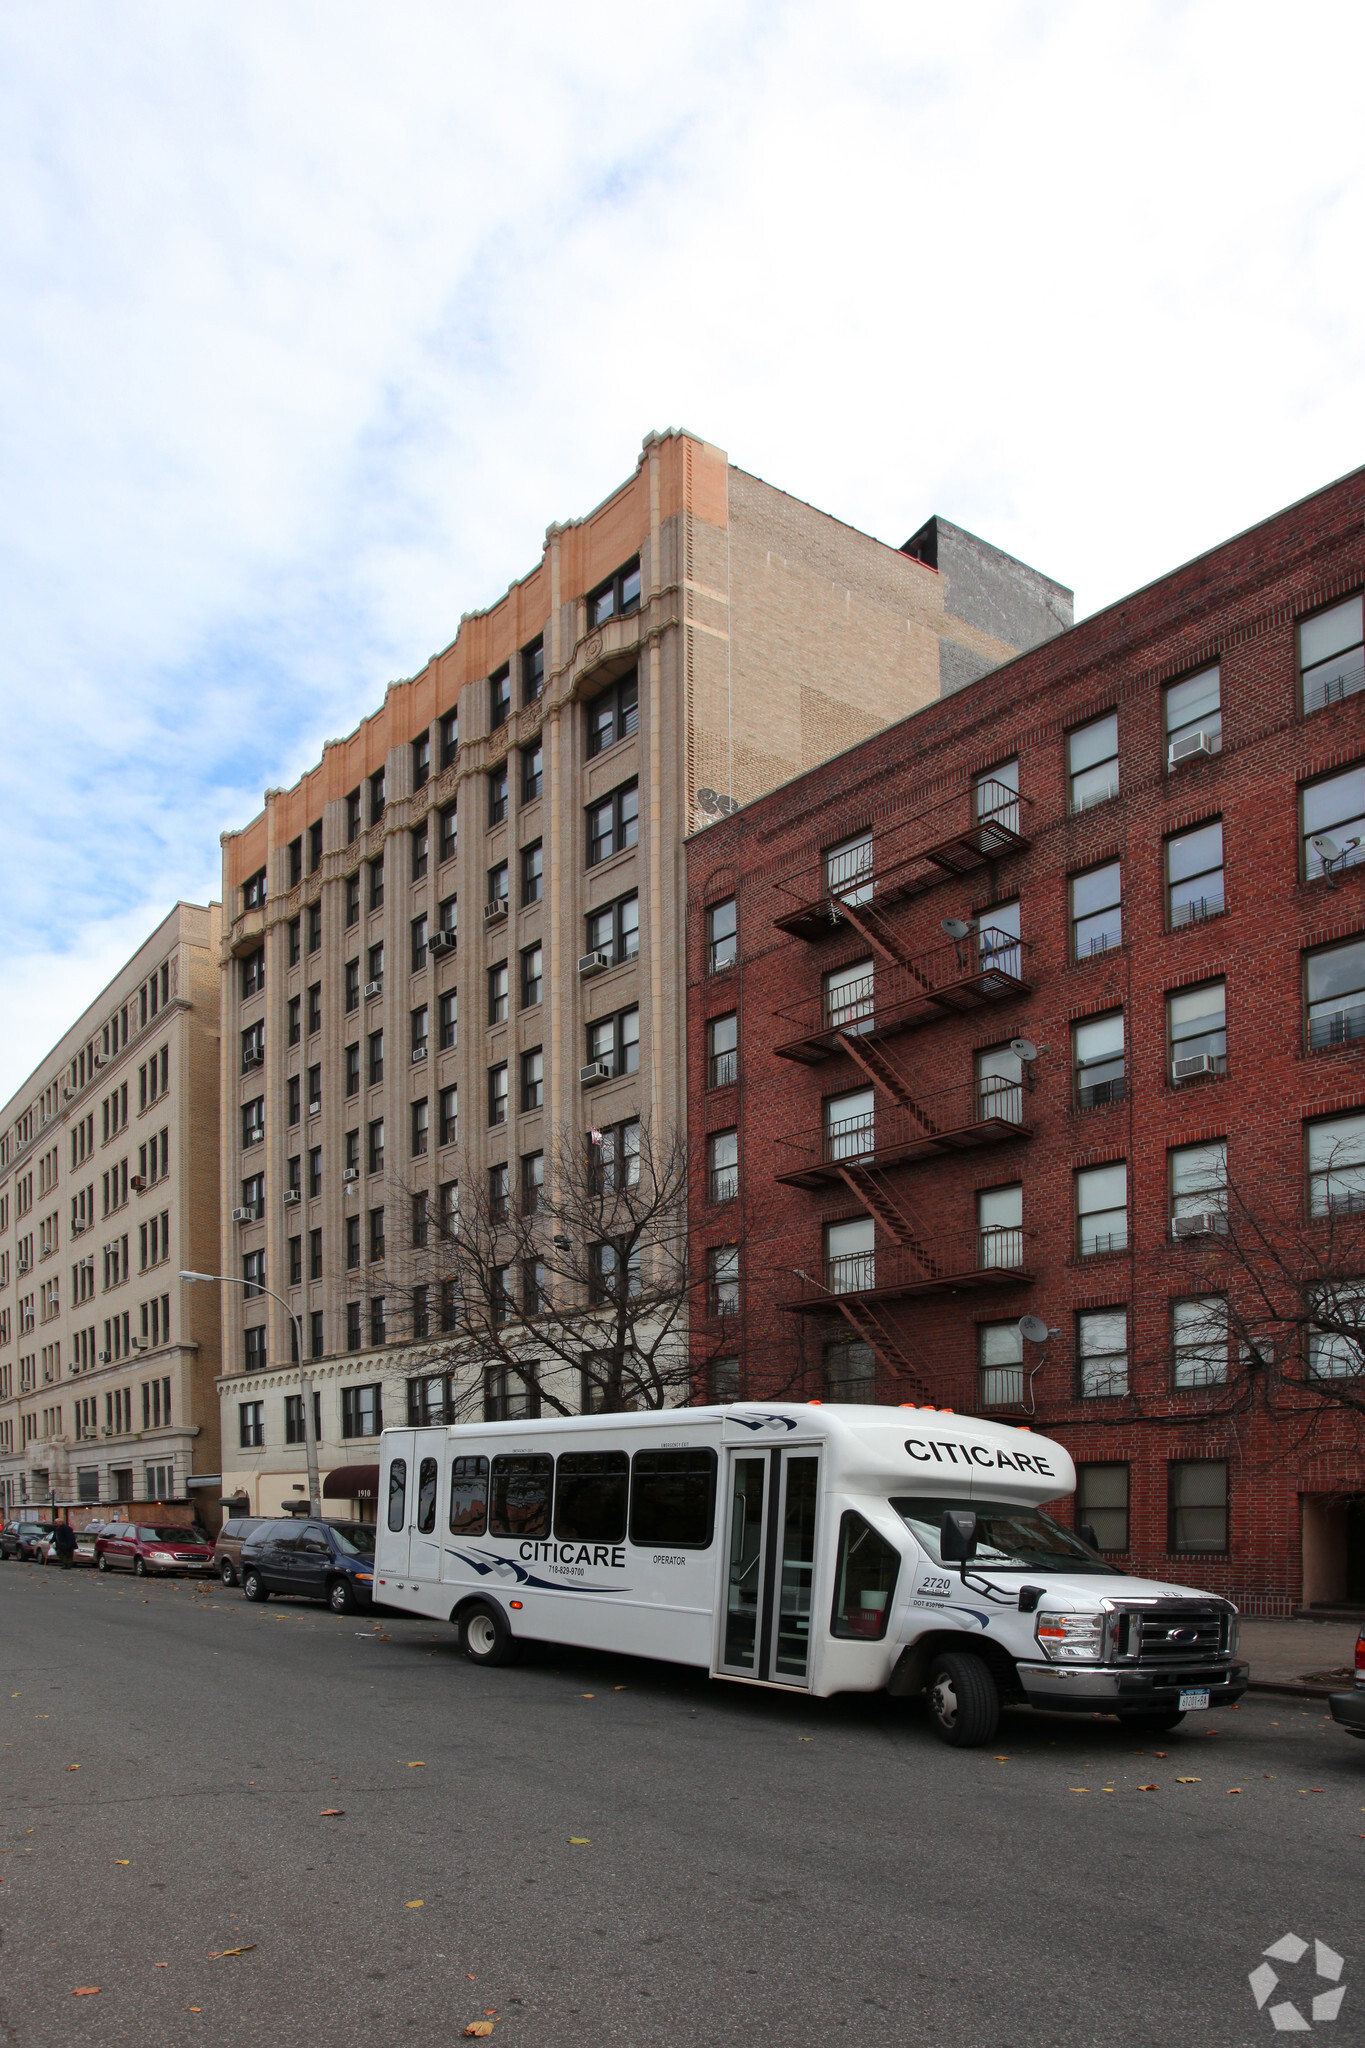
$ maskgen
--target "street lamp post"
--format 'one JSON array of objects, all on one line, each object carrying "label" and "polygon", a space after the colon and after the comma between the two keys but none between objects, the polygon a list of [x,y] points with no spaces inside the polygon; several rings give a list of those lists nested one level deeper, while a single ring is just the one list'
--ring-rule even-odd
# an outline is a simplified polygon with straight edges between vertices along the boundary
[{"label": "street lamp post", "polygon": [[321,1520],[323,1511],[319,1475],[317,1434],[315,1424],[312,1381],[305,1362],[301,1319],[281,1296],[257,1282],[249,1282],[237,1276],[216,1275],[184,1270],[179,1273],[181,1282],[198,1283],[236,1284],[249,1289],[251,1293],[263,1295],[279,1304],[289,1316],[294,1330],[297,1349],[309,1496],[309,1513]]}]

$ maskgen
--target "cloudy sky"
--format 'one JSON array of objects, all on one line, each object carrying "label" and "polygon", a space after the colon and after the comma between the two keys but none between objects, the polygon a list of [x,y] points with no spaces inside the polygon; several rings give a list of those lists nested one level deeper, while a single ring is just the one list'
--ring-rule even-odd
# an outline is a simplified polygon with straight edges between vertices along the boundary
[{"label": "cloudy sky", "polygon": [[251,816],[266,784],[285,783],[537,558],[547,522],[586,511],[631,470],[646,430],[684,424],[724,446],[734,461],[896,545],[937,510],[1074,586],[1082,615],[1365,459],[1361,302],[1365,220],[1360,111],[1365,14],[1358,4],[973,4],[694,0],[688,8],[358,0],[0,0],[0,338],[3,864],[0,1101],[176,899],[218,894],[218,832]]}]

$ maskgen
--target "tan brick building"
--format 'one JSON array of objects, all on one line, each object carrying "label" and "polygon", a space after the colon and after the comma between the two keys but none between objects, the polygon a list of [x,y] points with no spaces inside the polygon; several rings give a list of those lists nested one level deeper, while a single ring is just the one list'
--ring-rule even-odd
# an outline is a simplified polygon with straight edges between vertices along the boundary
[{"label": "tan brick building", "polygon": [[[1071,623],[1071,593],[937,519],[897,551],[733,467],[722,451],[680,431],[647,437],[634,475],[586,518],[549,528],[541,562],[488,611],[464,616],[457,637],[289,790],[267,791],[264,812],[224,842],[223,1268],[283,1295],[299,1319],[319,1394],[323,1470],[341,1500],[381,1416],[404,1419],[416,1321],[394,1252],[414,1192],[448,1205],[460,1179],[506,1167],[512,1194],[563,1129],[615,1128],[646,1117],[660,1133],[684,1124],[684,840],[722,811],[765,792]],[[224,1296],[223,1480],[263,1512],[301,1493],[303,1456],[289,1317],[282,1307],[234,1287]]]},{"label": "tan brick building", "polygon": [[218,1174],[220,907],[180,903],[0,1111],[0,1502],[7,1513],[26,1503],[196,1500],[216,1512],[219,1490],[219,1306],[209,1289],[183,1289],[176,1276],[183,1267],[214,1266],[219,1241]]}]

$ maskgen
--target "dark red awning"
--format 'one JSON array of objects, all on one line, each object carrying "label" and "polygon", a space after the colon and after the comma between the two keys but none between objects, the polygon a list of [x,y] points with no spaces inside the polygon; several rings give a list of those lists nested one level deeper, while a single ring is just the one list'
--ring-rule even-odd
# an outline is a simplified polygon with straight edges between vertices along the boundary
[{"label": "dark red awning", "polygon": [[324,1498],[351,1500],[377,1497],[379,1485],[379,1465],[371,1464],[346,1466],[329,1472],[323,1481],[322,1492]]}]

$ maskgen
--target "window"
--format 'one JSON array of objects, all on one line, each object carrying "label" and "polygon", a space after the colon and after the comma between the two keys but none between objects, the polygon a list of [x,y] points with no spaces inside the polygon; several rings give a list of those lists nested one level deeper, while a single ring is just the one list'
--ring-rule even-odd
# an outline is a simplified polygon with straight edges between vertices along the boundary
[{"label": "window", "polygon": [[1017,757],[1000,763],[973,779],[973,813],[977,824],[994,823],[1016,833],[1019,829],[1019,761]]},{"label": "window", "polygon": [[824,1343],[822,1360],[823,1370],[824,1398],[832,1403],[873,1404],[876,1398],[876,1361],[871,1346],[860,1340],[835,1340]]},{"label": "window", "polygon": [[737,904],[734,897],[708,907],[706,914],[706,970],[708,974],[715,974],[734,965],[737,958]]},{"label": "window", "polygon": [[848,1029],[861,1020],[866,1020],[862,1028],[870,1030],[875,1007],[875,970],[872,958],[868,957],[827,972],[821,977],[825,1029]]},{"label": "window", "polygon": [[458,992],[454,988],[441,995],[438,1008],[439,1026],[439,1046],[441,1050],[454,1049],[458,1043]]},{"label": "window", "polygon": [[459,1236],[458,1182],[451,1181],[442,1184],[438,1190],[438,1216],[440,1233],[443,1239],[452,1240]]},{"label": "window", "polygon": [[1073,1063],[1076,1107],[1083,1110],[1123,1100],[1125,1091],[1124,1012],[1117,1011],[1108,1015],[1079,1022],[1073,1026]]},{"label": "window", "polygon": [[1085,1256],[1126,1249],[1128,1240],[1126,1161],[1079,1171],[1075,1175],[1075,1188],[1079,1254]]},{"label": "window", "polygon": [[1169,839],[1166,843],[1167,897],[1167,922],[1171,930],[1218,915],[1225,909],[1222,823],[1219,819]]},{"label": "window", "polygon": [[438,910],[438,929],[448,937],[456,936],[458,931],[458,898],[454,893],[439,901]]},{"label": "window", "polygon": [[1122,944],[1121,863],[1114,862],[1073,877],[1070,884],[1073,958],[1078,962]]},{"label": "window", "polygon": [[383,1118],[370,1122],[368,1129],[368,1149],[369,1171],[371,1175],[381,1174],[384,1170],[385,1144],[385,1133]]},{"label": "window", "polygon": [[301,882],[303,874],[303,842],[301,834],[288,844],[288,885],[292,888]]},{"label": "window", "polygon": [[347,1330],[347,1349],[352,1352],[360,1350],[362,1344],[361,1308],[359,1302],[349,1302],[346,1306]]},{"label": "window", "polygon": [[264,1444],[264,1402],[239,1402],[239,1444],[241,1448],[262,1448]]},{"label": "window", "polygon": [[320,903],[310,906],[307,915],[307,950],[310,955],[320,949],[322,944],[322,909]]},{"label": "window", "polygon": [[588,704],[588,757],[592,758],[604,752],[621,740],[635,733],[638,728],[638,684],[636,672],[632,671]]},{"label": "window", "polygon": [[309,1279],[314,1282],[323,1278],[322,1232],[320,1228],[315,1228],[309,1232]]},{"label": "window", "polygon": [[505,665],[489,678],[489,731],[497,730],[508,720],[511,708],[511,686],[509,665]]},{"label": "window", "polygon": [[384,970],[384,948],[382,942],[369,946],[367,958],[367,979],[369,986],[366,991],[368,1000],[371,987],[376,994],[381,990]]},{"label": "window", "polygon": [[1308,1330],[1307,1361],[1310,1378],[1358,1377],[1365,1372],[1365,1288],[1358,1282],[1334,1282],[1313,1291],[1311,1298],[1314,1315],[1322,1320],[1310,1324]]},{"label": "window", "polygon": [[[305,1440],[305,1416],[302,1396],[296,1394],[285,1396],[285,1444],[302,1444]],[[313,1398],[314,1404],[314,1435],[316,1441],[321,1439],[321,1395],[315,1391]]]},{"label": "window", "polygon": [[358,872],[346,877],[344,885],[344,924],[347,929],[359,923],[361,912],[360,896],[361,892],[360,876]]},{"label": "window", "polygon": [[1070,810],[1077,813],[1116,796],[1119,792],[1118,729],[1117,712],[1112,712],[1075,730],[1067,738]]},{"label": "window", "polygon": [[361,1225],[359,1216],[349,1216],[344,1219],[344,1255],[346,1270],[351,1271],[358,1269],[361,1263]]},{"label": "window", "polygon": [[706,1028],[707,1056],[707,1087],[714,1088],[730,1086],[737,1081],[737,1013],[731,1012],[708,1020]]},{"label": "window", "polygon": [[481,1456],[462,1456],[453,1459],[451,1465],[449,1523],[451,1533],[466,1536],[482,1536],[487,1526],[488,1478],[488,1460]]},{"label": "window", "polygon": [[1229,1333],[1227,1301],[1221,1294],[1175,1300],[1171,1306],[1172,1326],[1173,1383],[1176,1388],[1198,1388],[1226,1382],[1228,1374],[1228,1349]]},{"label": "window", "polygon": [[544,1100],[544,1069],[543,1050],[538,1047],[523,1052],[521,1056],[521,1107],[523,1112],[542,1108]]},{"label": "window", "polygon": [[257,1325],[246,1328],[243,1333],[244,1343],[244,1367],[247,1372],[265,1370],[267,1365],[266,1329],[264,1325]]},{"label": "window", "polygon": [[629,1461],[625,1451],[562,1453],[557,1461],[554,1507],[554,1532],[556,1540],[619,1545],[626,1538]]},{"label": "window", "polygon": [[351,1014],[359,1009],[361,997],[360,972],[359,958],[344,963],[344,1009],[346,1014]]},{"label": "window", "polygon": [[976,1196],[978,1247],[978,1262],[981,1270],[1023,1267],[1022,1187],[1018,1183],[1003,1187],[979,1191]]},{"label": "window", "polygon": [[587,864],[593,866],[638,843],[639,812],[637,782],[633,779],[587,809]]},{"label": "window", "polygon": [[608,1068],[608,1077],[612,1078],[639,1071],[639,1006],[632,1007],[588,1026],[588,1061],[590,1065],[600,1064]]},{"label": "window", "polygon": [[505,960],[490,966],[487,971],[487,1021],[490,1026],[505,1023],[508,1016],[508,964]]},{"label": "window", "polygon": [[520,1005],[523,1009],[537,1005],[542,1001],[543,959],[543,946],[539,942],[521,952],[521,990]]},{"label": "window", "polygon": [[1356,596],[1302,622],[1299,627],[1299,657],[1303,710],[1308,715],[1365,688],[1365,650],[1362,646],[1362,597]]},{"label": "window", "polygon": [[[356,1386],[342,1386],[342,1437],[377,1437],[383,1429],[382,1398],[382,1386],[378,1383]],[[395,1460],[391,1469],[396,1476],[404,1461]],[[352,1304],[356,1311],[358,1320],[359,1304]]]},{"label": "window", "polygon": [[976,1114],[979,1120],[997,1119],[1013,1123],[1023,1123],[1024,1103],[1023,1062],[1009,1047],[997,1047],[980,1052],[975,1056]]},{"label": "window", "polygon": [[1190,1218],[1224,1215],[1227,1207],[1226,1145],[1224,1140],[1212,1140],[1169,1150],[1168,1155],[1170,1211],[1173,1225]]},{"label": "window", "polygon": [[412,740],[411,745],[413,790],[418,790],[425,786],[430,777],[431,761],[430,731],[428,729]]},{"label": "window", "polygon": [[410,1012],[410,1052],[412,1062],[416,1063],[426,1059],[428,1051],[428,1006],[424,1004]]},{"label": "window", "polygon": [[385,1259],[385,1212],[383,1206],[370,1209],[369,1215],[369,1259],[371,1263],[379,1263]]},{"label": "window", "polygon": [[264,1060],[264,1022],[260,1021],[241,1032],[241,1057],[242,1071],[246,1071]]},{"label": "window", "polygon": [[825,1255],[826,1285],[831,1293],[863,1292],[875,1286],[875,1226],[872,1218],[868,1215],[825,1226]]},{"label": "window", "polygon": [[510,1212],[510,1197],[509,1166],[504,1162],[490,1166],[488,1177],[489,1207],[489,1220],[494,1226],[506,1223]]},{"label": "window", "polygon": [[638,893],[633,892],[615,902],[589,914],[586,921],[587,953],[602,955],[610,966],[639,956],[639,910]]},{"label": "window", "polygon": [[457,805],[453,803],[442,808],[438,814],[439,833],[438,850],[438,863],[443,864],[456,858],[458,845]]},{"label": "window", "polygon": [[900,1554],[857,1511],[845,1510],[841,1519],[830,1630],[834,1637],[880,1641],[886,1634],[900,1563]]},{"label": "window", "polygon": [[261,946],[243,957],[241,963],[241,998],[246,1000],[262,992],[265,986],[265,950]]},{"label": "window", "polygon": [[1178,1083],[1197,1078],[1201,1074],[1226,1072],[1226,1022],[1225,983],[1218,981],[1196,988],[1172,993],[1167,1000],[1168,1027],[1172,1080]]},{"label": "window", "polygon": [[977,1353],[980,1401],[984,1408],[1022,1405],[1024,1389],[1023,1341],[1017,1321],[983,1324],[977,1327]]},{"label": "window", "polygon": [[715,1203],[736,1199],[739,1192],[738,1145],[737,1130],[731,1129],[711,1134],[707,1141],[708,1198]]},{"label": "window", "polygon": [[369,779],[369,821],[372,826],[379,823],[383,816],[385,808],[385,772],[382,768],[372,773]]},{"label": "window", "polygon": [[411,879],[415,882],[426,877],[428,870],[429,834],[427,821],[424,820],[410,832],[411,852]]},{"label": "window", "polygon": [[864,830],[825,849],[823,858],[826,891],[830,898],[856,906],[871,901],[873,895],[874,845],[871,830]]},{"label": "window", "polygon": [[493,1459],[489,1525],[489,1535],[547,1539],[550,1534],[550,1516],[554,1461],[547,1455],[498,1456]]},{"label": "window", "polygon": [[1325,875],[1334,875],[1365,860],[1365,767],[1357,766],[1302,788],[1301,801],[1304,877],[1310,881]]},{"label": "window", "polygon": [[370,1318],[369,1341],[371,1346],[376,1348],[381,1347],[387,1342],[386,1315],[386,1297],[382,1295],[370,1298]]},{"label": "window", "polygon": [[1183,760],[1221,751],[1222,729],[1219,667],[1215,665],[1165,689],[1164,714],[1168,769],[1178,767]]},{"label": "window", "polygon": [[640,1166],[641,1126],[637,1117],[589,1134],[589,1143],[596,1153],[596,1169],[594,1180],[597,1192],[610,1195],[639,1184]]},{"label": "window", "polygon": [[428,919],[424,914],[411,921],[411,966],[413,972],[421,971],[427,965],[428,931]]},{"label": "window", "polygon": [[309,1199],[317,1199],[322,1194],[322,1148],[319,1146],[310,1148],[308,1155],[309,1167]]},{"label": "window", "polygon": [[632,1462],[629,1538],[632,1544],[654,1548],[708,1548],[714,1534],[717,1458],[714,1449],[685,1449],[636,1452]]},{"label": "window", "polygon": [[507,764],[504,762],[490,771],[487,778],[488,802],[488,823],[490,827],[505,822],[508,815],[509,781]]},{"label": "window", "polygon": [[588,623],[590,628],[599,626],[613,617],[634,612],[639,609],[641,594],[641,577],[639,559],[635,558],[589,595],[587,602]]},{"label": "window", "polygon": [[870,1086],[826,1098],[823,1104],[823,1150],[825,1161],[860,1160],[875,1149],[875,1109],[874,1092]]},{"label": "window", "polygon": [[540,1151],[521,1157],[521,1209],[523,1215],[530,1216],[540,1212],[544,1187],[544,1154]]},{"label": "window", "polygon": [[372,1087],[382,1084],[384,1069],[384,1034],[382,1029],[370,1033],[367,1041],[368,1053],[368,1084]]},{"label": "window", "polygon": [[1305,1126],[1306,1161],[1310,1216],[1354,1213],[1365,1210],[1365,1115],[1357,1114],[1318,1120]]},{"label": "window", "polygon": [[487,874],[487,903],[506,909],[509,897],[509,874],[508,863],[504,861],[490,868]]},{"label": "window", "polygon": [[545,653],[543,636],[539,636],[523,649],[520,656],[523,705],[534,703],[543,692],[545,676]]},{"label": "window", "polygon": [[295,917],[289,921],[287,928],[287,963],[291,966],[299,964],[301,956],[301,917]]},{"label": "window", "polygon": [[520,858],[521,900],[523,906],[541,901],[543,894],[543,848],[542,841],[538,840],[522,849]]},{"label": "window", "polygon": [[1168,1551],[1175,1554],[1223,1554],[1228,1549],[1228,1503],[1227,1464],[1223,1461],[1172,1461],[1168,1468]]},{"label": "window", "polygon": [[1107,1553],[1126,1553],[1129,1548],[1129,1466],[1121,1463],[1078,1464],[1075,1515],[1077,1529],[1087,1527],[1092,1531],[1098,1550]]},{"label": "window", "polygon": [[491,1067],[488,1072],[488,1123],[490,1128],[505,1125],[508,1117],[508,1067],[506,1061]]},{"label": "window", "polygon": [[320,1031],[322,1027],[321,984],[316,982],[307,989],[307,1010],[308,1016],[307,1029],[310,1036]]},{"label": "window", "polygon": [[457,754],[459,741],[458,708],[441,715],[438,727],[440,753],[439,758],[440,767],[442,771],[453,763]]},{"label": "window", "polygon": [[242,1145],[244,1149],[263,1142],[265,1133],[264,1097],[258,1097],[242,1105],[241,1113],[242,1131]]},{"label": "window", "polygon": [[429,1135],[429,1099],[424,1097],[412,1103],[410,1113],[411,1126],[410,1139],[410,1157],[423,1157],[427,1155]]},{"label": "window", "polygon": [[359,837],[362,827],[361,791],[357,788],[346,795],[347,818],[347,844],[352,843]]},{"label": "window", "polygon": [[1079,1312],[1076,1319],[1076,1345],[1078,1392],[1083,1398],[1102,1398],[1126,1394],[1128,1390],[1127,1315],[1124,1309]]},{"label": "window", "polygon": [[707,1253],[707,1266],[709,1313],[714,1317],[724,1317],[737,1314],[739,1309],[740,1259],[738,1246],[730,1244],[710,1248]]},{"label": "window", "polygon": [[368,908],[371,913],[383,908],[385,896],[384,858],[382,854],[368,864]]},{"label": "window", "polygon": [[244,911],[264,907],[266,900],[266,871],[263,867],[246,880],[242,887],[242,903]]},{"label": "window", "polygon": [[1306,956],[1305,969],[1308,1050],[1316,1052],[1365,1040],[1365,938],[1357,938]]},{"label": "window", "polygon": [[521,751],[521,800],[524,805],[539,800],[543,792],[543,741],[538,737],[532,744]]}]

